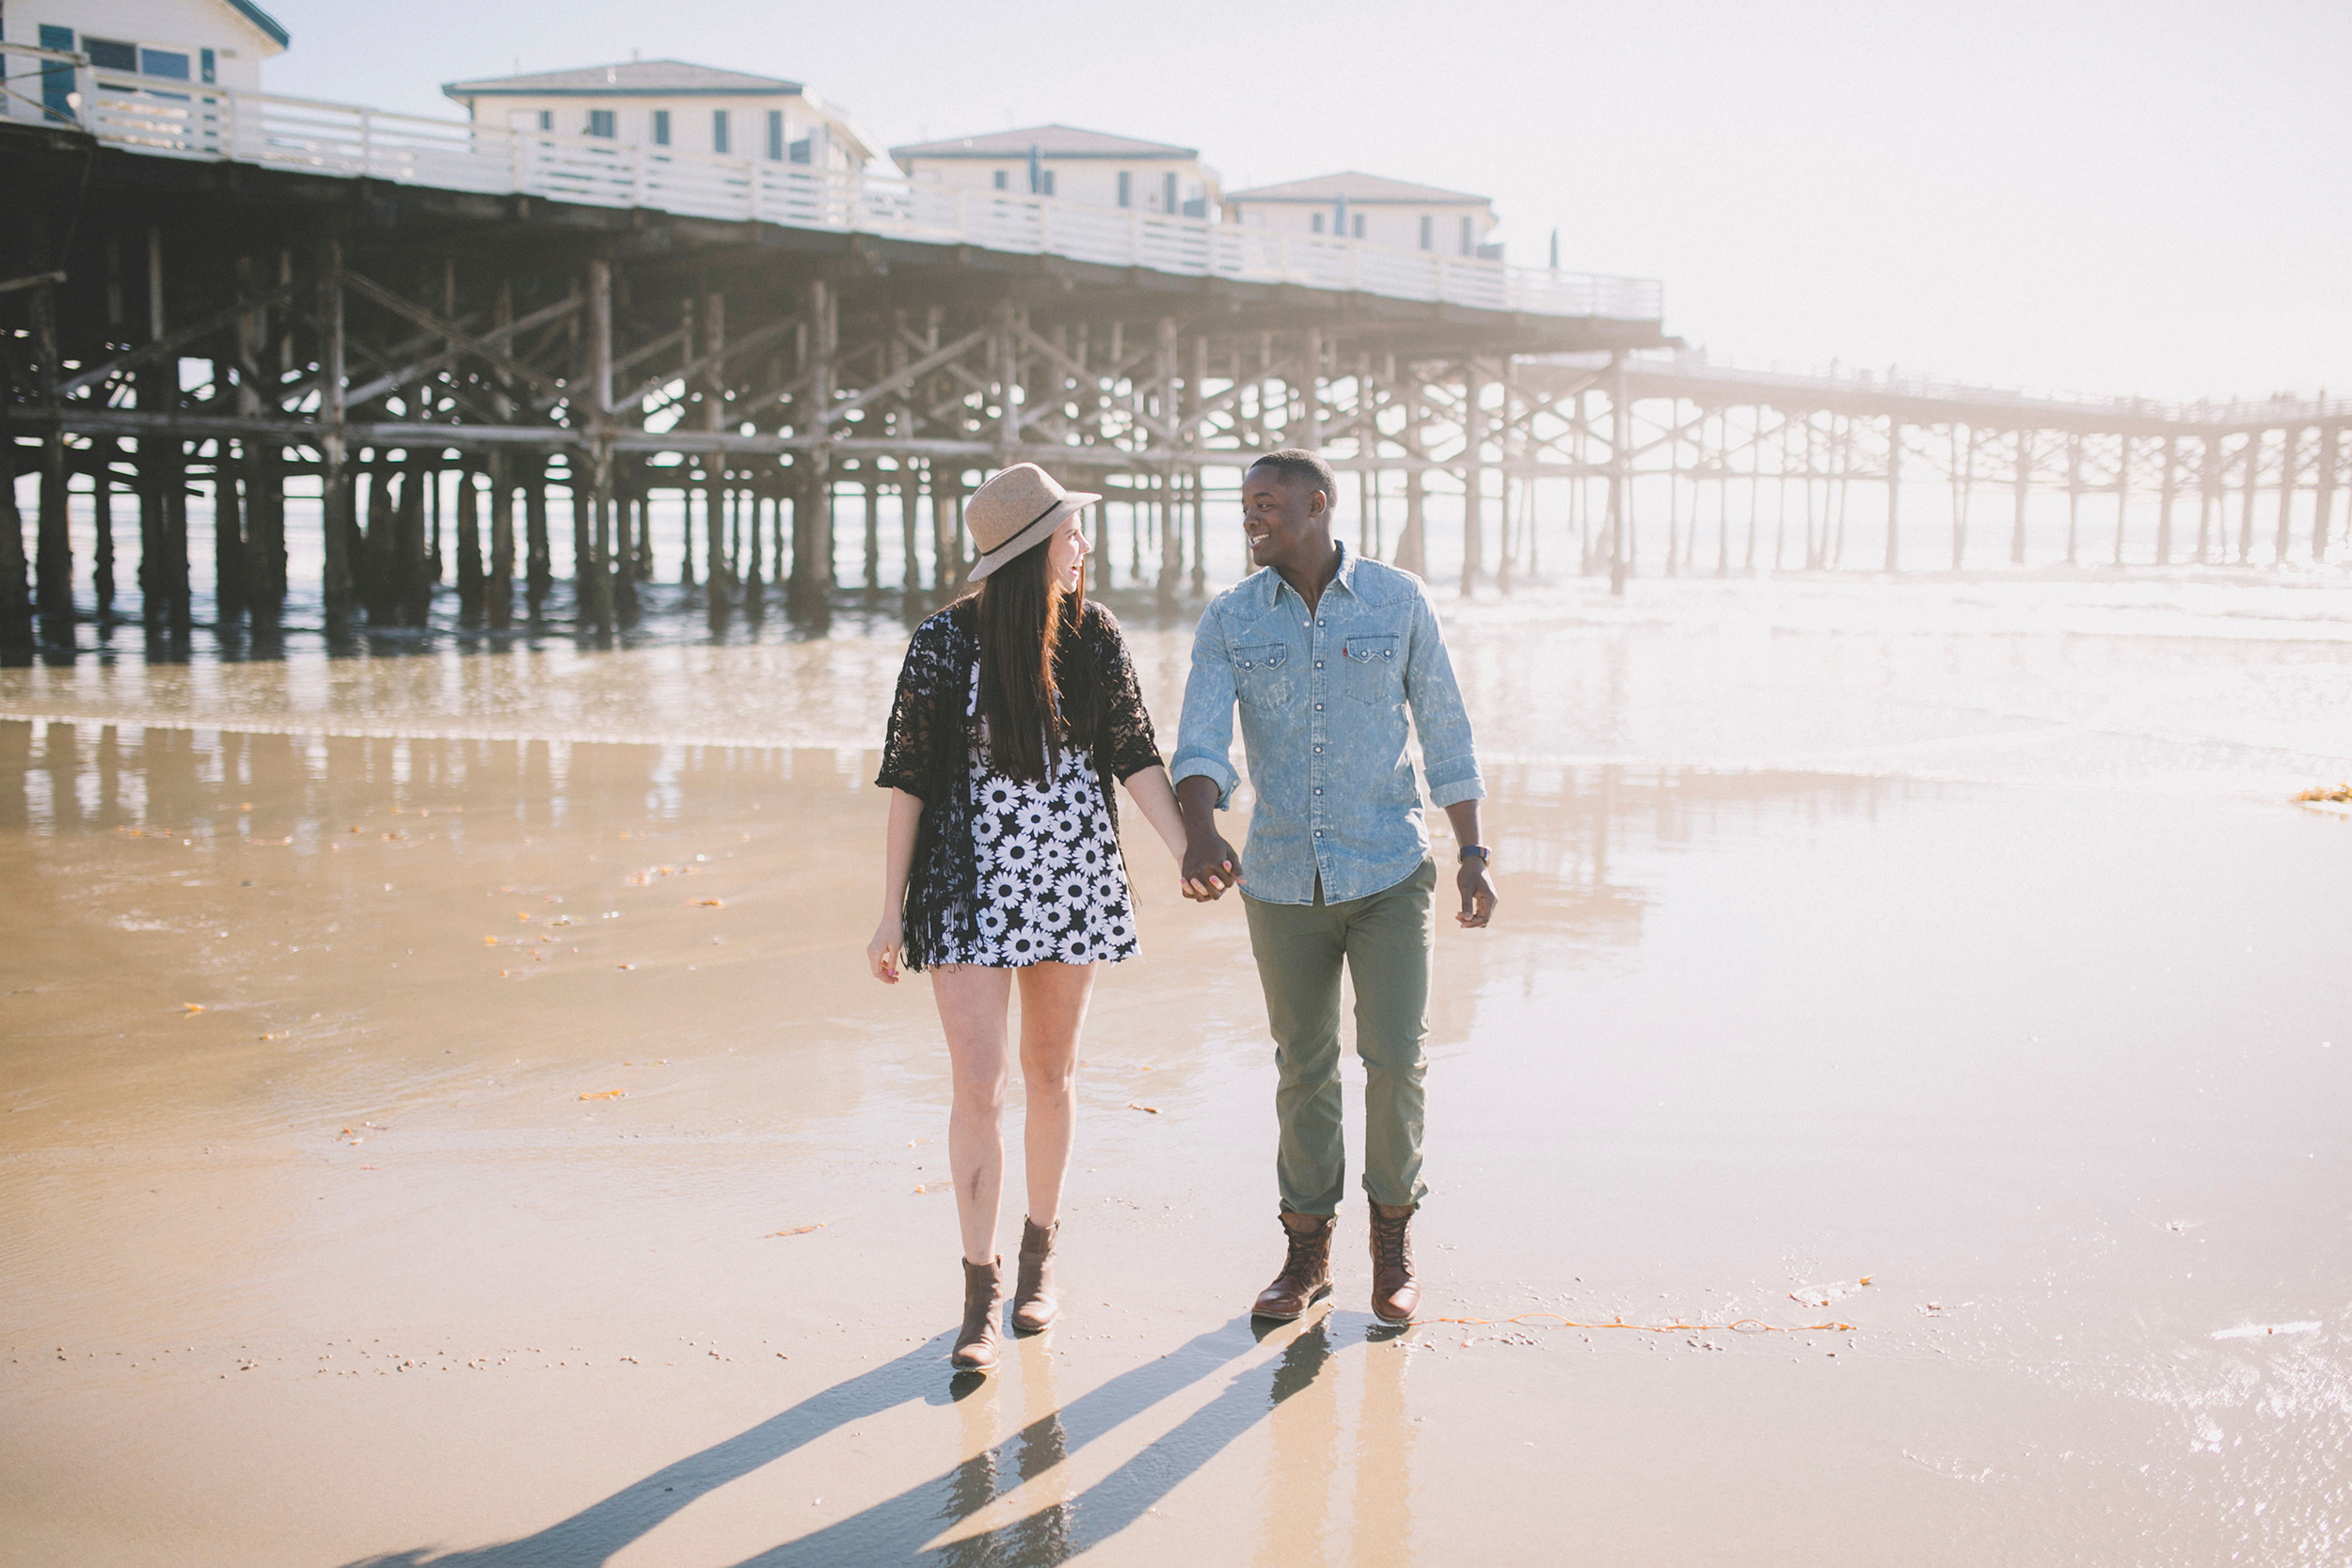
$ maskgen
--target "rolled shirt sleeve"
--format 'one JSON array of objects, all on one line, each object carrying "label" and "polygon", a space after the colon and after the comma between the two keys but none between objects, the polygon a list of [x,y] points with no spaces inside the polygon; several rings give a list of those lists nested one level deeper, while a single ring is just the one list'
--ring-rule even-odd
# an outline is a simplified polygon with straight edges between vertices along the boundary
[{"label": "rolled shirt sleeve", "polygon": [[1416,594],[1411,647],[1406,673],[1406,697],[1422,747],[1424,776],[1431,801],[1440,808],[1467,800],[1485,799],[1486,793],[1476,757],[1470,725],[1444,641],[1439,621],[1424,589]]},{"label": "rolled shirt sleeve", "polygon": [[1227,641],[1216,603],[1204,611],[1197,629],[1184,692],[1171,776],[1176,784],[1195,775],[1211,779],[1218,788],[1217,809],[1226,809],[1239,777],[1231,762],[1236,692]]}]

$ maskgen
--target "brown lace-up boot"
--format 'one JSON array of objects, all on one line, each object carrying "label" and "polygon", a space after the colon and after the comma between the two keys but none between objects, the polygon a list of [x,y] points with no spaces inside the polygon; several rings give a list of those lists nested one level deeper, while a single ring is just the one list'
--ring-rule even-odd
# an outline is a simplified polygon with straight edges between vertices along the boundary
[{"label": "brown lace-up boot", "polygon": [[1420,1299],[1420,1288],[1414,1276],[1409,1246],[1408,1227],[1418,1205],[1388,1206],[1373,1202],[1370,1230],[1374,1278],[1371,1311],[1385,1325],[1400,1327],[1409,1324]]},{"label": "brown lace-up boot", "polygon": [[1259,1294],[1253,1307],[1253,1317],[1279,1321],[1297,1319],[1311,1304],[1331,1291],[1328,1260],[1335,1218],[1285,1212],[1280,1215],[1289,1249],[1284,1266],[1274,1281]]},{"label": "brown lace-up boot", "polygon": [[965,1313],[950,1360],[959,1370],[987,1372],[995,1369],[1001,1337],[999,1311],[1003,1298],[1001,1257],[986,1264],[962,1263],[965,1279]]},{"label": "brown lace-up boot", "polygon": [[1011,1318],[1015,1331],[1027,1334],[1041,1332],[1054,1321],[1057,1311],[1052,1258],[1059,1223],[1042,1228],[1025,1217]]}]

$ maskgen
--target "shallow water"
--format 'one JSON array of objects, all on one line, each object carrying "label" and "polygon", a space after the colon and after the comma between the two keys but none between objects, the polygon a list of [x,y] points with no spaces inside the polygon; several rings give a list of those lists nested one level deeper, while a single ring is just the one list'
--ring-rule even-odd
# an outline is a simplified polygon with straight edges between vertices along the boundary
[{"label": "shallow water", "polygon": [[[2352,822],[2283,799],[2352,769],[2352,610],[2313,583],[2215,579],[1638,584],[1623,607],[1579,585],[1447,610],[1489,768],[1505,904],[1494,931],[1440,934],[1431,1076],[1431,1202],[1416,1232],[1437,1319],[1399,1338],[1372,1331],[1359,1216],[1346,1218],[1330,1309],[1259,1338],[1240,1311],[1275,1264],[1268,1053],[1238,909],[1182,904],[1148,838],[1133,840],[1147,953],[1104,975],[1089,1030],[1064,1323],[960,1400],[940,1361],[956,1290],[942,1171],[947,1082],[925,989],[864,979],[882,802],[866,781],[898,651],[887,621],[820,641],[392,656],[0,672],[0,1443],[10,1457],[0,1561],[745,1562],[1602,1560],[1865,1562],[2332,1560],[2344,1544],[2352,1278],[2340,1248],[2352,1034],[2336,908],[2352,864]],[[1173,714],[1186,628],[1127,615],[1154,712]]]}]

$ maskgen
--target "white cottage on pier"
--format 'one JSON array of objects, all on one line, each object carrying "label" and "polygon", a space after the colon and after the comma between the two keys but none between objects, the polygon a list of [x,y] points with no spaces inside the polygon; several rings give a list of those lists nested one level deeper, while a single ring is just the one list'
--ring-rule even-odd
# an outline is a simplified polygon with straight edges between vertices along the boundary
[{"label": "white cottage on pier", "polygon": [[1500,247],[1487,245],[1486,237],[1498,222],[1488,198],[1354,171],[1348,171],[1227,194],[1224,204],[1228,220],[1248,227],[1297,233],[1329,234],[1400,248],[1432,251],[1451,256],[1500,258]]},{"label": "white cottage on pier", "polygon": [[[285,51],[290,41],[284,26],[251,0],[8,0],[0,9],[0,41],[87,55],[92,68],[117,77],[135,74],[158,92],[206,86],[259,92],[262,60]],[[69,71],[42,71],[31,82],[23,61],[11,61],[9,115],[23,118],[32,105],[14,99],[38,92],[43,108],[57,119],[78,119],[65,96],[76,90]]]},{"label": "white cottage on pier", "polygon": [[989,190],[1051,197],[1090,205],[1197,217],[1213,216],[1219,201],[1220,181],[1217,172],[1201,162],[1198,150],[1053,124],[991,134],[894,147],[889,155],[911,181],[958,190]]},{"label": "white cottage on pier", "polygon": [[798,164],[837,173],[860,172],[873,156],[873,146],[849,117],[797,82],[666,59],[644,60],[444,84],[444,95],[465,105],[472,120],[516,130],[611,138],[624,143]]}]

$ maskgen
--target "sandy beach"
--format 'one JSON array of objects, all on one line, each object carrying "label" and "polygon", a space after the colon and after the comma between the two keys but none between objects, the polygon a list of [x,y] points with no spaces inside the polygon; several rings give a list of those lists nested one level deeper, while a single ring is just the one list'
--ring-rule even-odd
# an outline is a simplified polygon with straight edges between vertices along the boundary
[{"label": "sandy beach", "polygon": [[[1621,609],[1581,583],[1447,611],[1487,768],[1503,911],[1489,933],[1440,932],[1432,1042],[1426,1324],[1374,1330],[1360,1202],[1342,1217],[1338,1295],[1297,1324],[1252,1327],[1246,1307],[1277,1260],[1271,1065],[1240,909],[1183,903],[1155,842],[1131,820],[1145,956],[1103,975],[1088,1031],[1061,1322],[976,1390],[951,1386],[944,1358],[959,1290],[944,1164],[947,1066],[924,982],[885,990],[864,975],[883,805],[869,779],[903,631],[316,660],[0,671],[0,1563],[617,1564],[1353,1562],[2318,1562],[2340,1557],[2352,1507],[2352,1267],[2344,1254],[2352,1015],[2342,949],[2352,822],[2287,801],[2352,769],[2352,620],[2327,582],[1642,583]],[[1187,626],[1130,617],[1152,712],[1172,725]]]}]

